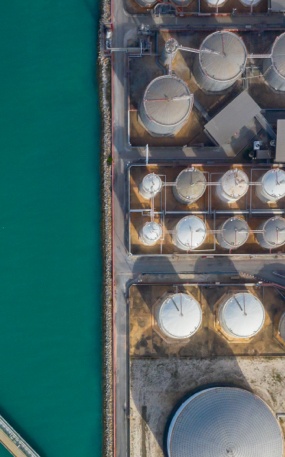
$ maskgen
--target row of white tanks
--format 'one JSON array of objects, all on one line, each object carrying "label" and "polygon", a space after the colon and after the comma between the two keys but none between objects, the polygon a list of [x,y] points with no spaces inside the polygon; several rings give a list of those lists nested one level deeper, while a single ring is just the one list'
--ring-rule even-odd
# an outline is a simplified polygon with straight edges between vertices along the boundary
[{"label": "row of white tanks", "polygon": [[[248,292],[239,292],[230,296],[228,295],[222,299],[218,307],[217,318],[217,322],[223,331],[229,338],[246,339],[255,336],[263,327],[265,320],[265,311],[262,303],[257,296]],[[176,339],[184,339],[189,338],[195,334],[202,324],[202,311],[200,303],[191,295],[187,293],[178,293],[174,294],[169,294],[161,299],[158,303],[155,309],[155,315],[156,321],[162,333],[169,338]],[[283,313],[279,321],[278,332],[280,337],[285,341],[285,313]]]},{"label": "row of white tanks", "polygon": [[[143,98],[139,108],[139,120],[152,136],[173,136],[183,127],[191,113],[194,101],[194,97],[185,82],[173,74],[158,77],[151,81],[145,90]],[[243,40],[237,34],[227,31],[217,31],[207,36],[202,43],[194,61],[193,74],[197,83],[204,91],[216,93],[231,87],[238,79],[245,70],[248,56]],[[270,53],[270,58],[263,58],[263,75],[265,80],[274,90],[285,91],[285,32],[275,40]],[[179,48],[176,40],[170,38],[161,57],[162,62],[167,66],[173,60]]]}]

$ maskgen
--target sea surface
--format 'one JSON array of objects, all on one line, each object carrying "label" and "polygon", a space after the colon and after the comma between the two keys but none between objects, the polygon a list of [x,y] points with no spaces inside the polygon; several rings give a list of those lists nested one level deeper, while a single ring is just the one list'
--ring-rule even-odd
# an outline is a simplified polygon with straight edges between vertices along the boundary
[{"label": "sea surface", "polygon": [[[0,2],[1,29],[0,34],[0,282],[0,413],[34,448],[42,457],[99,457],[101,453],[102,430],[101,411],[101,343],[102,283],[100,227],[100,123],[96,62],[98,22],[100,11],[99,0],[9,0]],[[0,456],[5,457],[8,451],[1,449]]]}]

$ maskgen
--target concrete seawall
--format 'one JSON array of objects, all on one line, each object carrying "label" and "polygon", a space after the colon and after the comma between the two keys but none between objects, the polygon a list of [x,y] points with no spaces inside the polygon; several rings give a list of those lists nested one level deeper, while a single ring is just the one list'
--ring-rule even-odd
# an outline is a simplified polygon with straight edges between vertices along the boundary
[{"label": "concrete seawall", "polygon": [[30,446],[5,420],[1,415],[0,418],[0,443],[15,457],[40,457],[39,454],[34,451]]}]

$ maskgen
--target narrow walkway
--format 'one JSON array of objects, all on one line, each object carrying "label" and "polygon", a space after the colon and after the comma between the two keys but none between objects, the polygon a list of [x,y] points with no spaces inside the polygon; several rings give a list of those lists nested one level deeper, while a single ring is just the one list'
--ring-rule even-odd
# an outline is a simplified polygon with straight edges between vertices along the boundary
[{"label": "narrow walkway", "polygon": [[6,422],[2,416],[0,416],[0,443],[15,457],[40,457],[16,431]]}]

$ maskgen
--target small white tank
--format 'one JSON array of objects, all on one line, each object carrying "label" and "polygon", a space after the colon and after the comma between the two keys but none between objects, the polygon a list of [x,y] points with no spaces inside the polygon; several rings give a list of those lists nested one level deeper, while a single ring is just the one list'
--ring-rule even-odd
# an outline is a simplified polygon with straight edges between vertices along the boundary
[{"label": "small white tank", "polygon": [[257,233],[257,241],[263,248],[268,249],[275,249],[285,244],[285,219],[279,216],[275,216],[267,220],[261,224],[258,228],[263,233]]},{"label": "small white tank", "polygon": [[282,169],[278,168],[268,170],[258,181],[262,184],[256,186],[256,194],[258,198],[262,201],[266,203],[273,203],[277,201],[285,196],[285,173]]},{"label": "small white tank", "polygon": [[172,295],[168,295],[162,302],[158,308],[156,314],[156,319],[160,329],[167,337],[175,339],[185,339],[194,335],[200,327],[202,320],[202,313],[200,304],[190,295],[186,293],[177,293]]},{"label": "small white tank", "polygon": [[228,203],[232,203],[237,201],[241,198],[247,193],[249,186],[249,180],[247,174],[243,171],[239,169],[231,169],[226,172],[220,179],[217,188],[217,196],[223,201]]},{"label": "small white tank", "polygon": [[161,239],[162,235],[162,227],[159,223],[152,221],[145,223],[140,231],[140,238],[143,244],[150,246],[152,246],[158,242]]},{"label": "small white tank", "polygon": [[156,195],[161,190],[162,186],[162,182],[160,176],[154,173],[150,173],[145,176],[144,177],[139,187],[139,191],[142,196],[146,199],[150,199]]},{"label": "small white tank", "polygon": [[279,323],[278,331],[281,338],[282,338],[285,344],[285,312],[284,312],[281,317]]},{"label": "small white tank", "polygon": [[247,223],[245,220],[238,217],[232,217],[228,219],[219,227],[220,233],[218,233],[216,237],[218,242],[220,246],[226,249],[236,249],[243,245],[247,241],[249,234],[249,228]]},{"label": "small white tank", "polygon": [[189,204],[193,203],[203,196],[206,189],[206,179],[203,173],[199,170],[195,168],[189,168],[182,170],[176,179],[175,185],[173,188],[173,193],[176,199],[181,203],[185,204]]},{"label": "small white tank", "polygon": [[202,219],[196,216],[186,216],[177,223],[174,232],[173,237],[173,241],[176,246],[180,249],[186,251],[190,250],[194,250],[201,246],[205,240],[206,236],[206,228],[205,224]]},{"label": "small white tank", "polygon": [[233,295],[229,298],[225,299],[220,305],[218,314],[221,327],[227,335],[233,338],[249,338],[254,336],[262,329],[265,319],[265,313],[264,308],[260,300],[253,294],[246,292],[241,292]]},{"label": "small white tank", "polygon": [[178,41],[173,38],[169,38],[165,43],[165,45],[160,58],[161,63],[165,66],[170,66],[172,63],[177,53],[178,49]]}]

